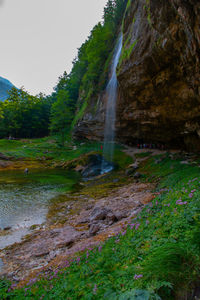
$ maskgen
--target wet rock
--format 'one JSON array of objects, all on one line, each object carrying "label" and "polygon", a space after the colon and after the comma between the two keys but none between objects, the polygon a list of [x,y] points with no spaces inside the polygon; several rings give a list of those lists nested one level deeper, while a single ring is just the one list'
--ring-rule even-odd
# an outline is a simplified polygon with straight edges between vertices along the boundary
[{"label": "wet rock", "polygon": [[106,216],[106,224],[111,225],[115,222],[117,221],[117,219],[115,215],[111,210]]},{"label": "wet rock", "polygon": [[142,177],[142,174],[138,172],[136,172],[133,176],[134,179],[138,179]]},{"label": "wet rock", "polygon": [[89,218],[85,217],[87,218],[84,218],[80,219],[77,223],[77,225],[89,223],[90,219],[89,221]]},{"label": "wet rock", "polygon": [[65,237],[67,238],[57,242],[56,245],[57,248],[63,248],[65,247],[70,248],[73,244],[75,240],[76,239],[69,237]]},{"label": "wet rock", "polygon": [[89,162],[88,164],[81,173],[84,178],[89,178],[97,176],[102,174],[103,173],[101,172],[106,173],[114,169],[115,168],[114,164],[109,162],[102,158],[102,156],[97,154],[94,154],[89,156]]},{"label": "wet rock", "polygon": [[85,167],[81,165],[77,165],[75,168],[75,171],[78,172],[83,172],[85,168]]},{"label": "wet rock", "polygon": [[92,204],[90,204],[86,206],[86,210],[89,210],[93,208],[95,206]]},{"label": "wet rock", "polygon": [[10,157],[7,156],[2,153],[0,153],[0,159],[3,160],[10,160]]},{"label": "wet rock", "polygon": [[8,226],[3,229],[5,231],[11,230],[12,227]]},{"label": "wet rock", "polygon": [[97,224],[91,224],[89,231],[89,235],[92,236],[96,234],[101,228],[101,226],[98,222]]},{"label": "wet rock", "polygon": [[111,210],[108,209],[103,207],[96,207],[91,213],[90,218],[90,222],[97,220],[102,220],[106,219],[107,215],[112,212],[111,211]]},{"label": "wet rock", "polygon": [[128,168],[130,168],[136,170],[140,167],[139,166],[137,162],[135,162],[135,163],[128,166]]},{"label": "wet rock", "polygon": [[9,167],[12,163],[8,161],[6,161],[0,160],[0,168],[5,168]]},{"label": "wet rock", "polygon": [[33,256],[37,257],[41,257],[45,256],[49,254],[49,250],[45,249],[41,249],[43,250],[36,251],[34,255]]},{"label": "wet rock", "polygon": [[117,221],[119,221],[123,219],[124,218],[128,217],[129,213],[127,211],[123,211],[121,212],[116,212],[115,215],[117,219]]}]

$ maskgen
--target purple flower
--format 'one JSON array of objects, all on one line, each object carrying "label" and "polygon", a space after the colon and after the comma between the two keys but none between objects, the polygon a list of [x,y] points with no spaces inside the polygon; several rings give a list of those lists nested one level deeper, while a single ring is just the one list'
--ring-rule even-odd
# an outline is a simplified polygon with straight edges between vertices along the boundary
[{"label": "purple flower", "polygon": [[135,225],[135,223],[134,223],[130,225],[131,229],[133,229]]},{"label": "purple flower", "polygon": [[189,198],[192,198],[193,197],[193,193],[190,193],[189,196]]},{"label": "purple flower", "polygon": [[176,204],[180,204],[182,201],[183,200],[179,199],[176,201]]},{"label": "purple flower", "polygon": [[143,275],[141,274],[137,275],[136,273],[134,276],[135,281],[136,280],[138,280],[138,279],[143,277]]},{"label": "purple flower", "polygon": [[99,246],[98,251],[101,252],[102,248],[102,246]]},{"label": "purple flower", "polygon": [[81,262],[80,261],[80,257],[77,258],[77,263]]},{"label": "purple flower", "polygon": [[93,293],[96,294],[97,289],[97,285],[95,284],[93,289]]},{"label": "purple flower", "polygon": [[138,222],[135,227],[136,231],[139,227],[140,225]]}]

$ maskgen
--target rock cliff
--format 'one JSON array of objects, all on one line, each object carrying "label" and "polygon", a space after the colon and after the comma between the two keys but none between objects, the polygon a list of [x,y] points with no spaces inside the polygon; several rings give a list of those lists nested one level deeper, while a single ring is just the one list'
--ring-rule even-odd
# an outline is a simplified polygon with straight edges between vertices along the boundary
[{"label": "rock cliff", "polygon": [[7,99],[8,97],[8,92],[12,89],[13,85],[10,81],[1,77],[0,78],[0,101],[3,101]]},{"label": "rock cliff", "polygon": [[[147,143],[161,143],[170,146],[186,147],[190,150],[200,150],[200,25],[200,2],[195,0],[129,0],[122,25],[123,35],[123,47],[117,71],[117,75],[119,83],[119,94],[117,106],[116,136],[120,141],[133,144],[139,141]],[[83,117],[76,128],[76,135],[98,139],[102,138],[106,98],[104,93],[97,99],[92,99]]]}]

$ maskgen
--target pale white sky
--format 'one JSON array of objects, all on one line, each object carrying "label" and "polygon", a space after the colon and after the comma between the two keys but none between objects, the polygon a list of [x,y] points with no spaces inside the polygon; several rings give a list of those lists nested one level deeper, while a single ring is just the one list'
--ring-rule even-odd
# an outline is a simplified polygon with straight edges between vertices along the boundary
[{"label": "pale white sky", "polygon": [[93,27],[102,19],[103,8],[108,0],[0,0],[0,76],[9,80],[18,88],[24,86],[27,91],[34,95],[40,92],[51,94],[53,87],[56,85],[58,77],[66,70],[69,74],[72,66],[71,62],[77,56],[77,50],[86,39]]}]

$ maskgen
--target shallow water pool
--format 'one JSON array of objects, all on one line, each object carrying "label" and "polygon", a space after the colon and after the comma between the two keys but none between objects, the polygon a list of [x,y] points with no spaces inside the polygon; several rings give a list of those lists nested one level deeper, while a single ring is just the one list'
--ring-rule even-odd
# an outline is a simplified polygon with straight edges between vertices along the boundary
[{"label": "shallow water pool", "polygon": [[[45,220],[49,205],[52,198],[64,191],[71,191],[76,188],[80,178],[77,173],[58,169],[49,170],[43,169],[37,169],[33,170],[30,170],[28,174],[24,174],[24,172],[20,170],[16,171],[6,171],[0,172],[0,227],[1,231],[0,240],[0,249],[21,239],[21,237],[27,233],[29,227],[36,224],[42,224]],[[11,227],[7,235],[4,228]]]}]

